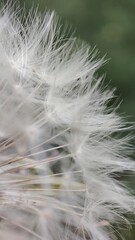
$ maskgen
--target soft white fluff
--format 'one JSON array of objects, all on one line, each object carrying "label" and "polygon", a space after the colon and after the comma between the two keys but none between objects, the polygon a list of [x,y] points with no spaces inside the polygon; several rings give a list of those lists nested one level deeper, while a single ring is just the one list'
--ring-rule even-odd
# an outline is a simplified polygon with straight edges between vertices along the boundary
[{"label": "soft white fluff", "polygon": [[54,13],[47,12],[44,17],[30,13],[27,18],[21,9],[14,13],[10,5],[2,9],[0,13],[0,154],[0,240],[33,240],[37,239],[52,240],[109,240],[114,238],[116,225],[122,222],[128,223],[127,214],[133,213],[135,209],[134,198],[125,187],[116,178],[122,172],[135,170],[135,164],[127,157],[129,148],[128,143],[128,136],[120,139],[117,135],[125,130],[125,123],[115,112],[107,107],[108,102],[113,96],[113,92],[103,89],[101,78],[97,78],[95,73],[105,60],[96,60],[96,53],[84,44],[80,45],[74,37],[67,39],[58,24],[58,20]]}]

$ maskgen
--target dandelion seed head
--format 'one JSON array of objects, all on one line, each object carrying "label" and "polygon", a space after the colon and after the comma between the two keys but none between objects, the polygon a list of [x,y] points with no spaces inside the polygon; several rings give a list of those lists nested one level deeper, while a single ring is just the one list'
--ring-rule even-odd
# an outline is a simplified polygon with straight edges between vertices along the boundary
[{"label": "dandelion seed head", "polygon": [[122,118],[118,116],[115,109],[108,108],[108,103],[114,96],[114,92],[103,88],[102,83],[102,77],[98,77],[96,72],[105,62],[104,58],[98,60],[97,51],[84,44],[80,45],[75,37],[66,38],[64,33],[62,33],[57,16],[54,12],[47,12],[42,16],[31,11],[27,17],[21,9],[14,10],[11,2],[0,11],[0,109],[1,113],[0,120],[0,239],[5,240],[11,239],[18,240],[56,240],[60,239],[67,240],[113,240],[116,232],[112,233],[115,225],[123,223],[130,224],[130,220],[125,216],[135,211],[135,200],[128,189],[115,177],[126,172],[135,170],[135,165],[128,155],[131,150],[129,143],[130,136],[118,138],[118,134],[128,129]]}]

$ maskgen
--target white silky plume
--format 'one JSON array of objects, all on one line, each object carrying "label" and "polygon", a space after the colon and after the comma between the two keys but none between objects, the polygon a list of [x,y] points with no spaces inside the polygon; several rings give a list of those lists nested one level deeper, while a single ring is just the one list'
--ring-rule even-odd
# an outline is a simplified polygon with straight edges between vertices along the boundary
[{"label": "white silky plume", "polygon": [[117,181],[119,174],[135,170],[135,163],[128,157],[130,149],[129,142],[130,137],[118,137],[126,128],[123,119],[116,114],[114,109],[107,108],[109,100],[113,98],[113,92],[102,88],[102,78],[98,78],[95,73],[103,65],[104,59],[96,60],[96,53],[84,44],[80,45],[74,37],[67,39],[62,31],[54,12],[47,12],[44,17],[30,12],[27,17],[22,9],[14,12],[9,5],[0,11],[0,221],[0,240],[83,240],[111,240],[115,238],[115,232],[119,231],[117,224],[130,224],[126,217],[135,212],[135,199],[121,182]]}]

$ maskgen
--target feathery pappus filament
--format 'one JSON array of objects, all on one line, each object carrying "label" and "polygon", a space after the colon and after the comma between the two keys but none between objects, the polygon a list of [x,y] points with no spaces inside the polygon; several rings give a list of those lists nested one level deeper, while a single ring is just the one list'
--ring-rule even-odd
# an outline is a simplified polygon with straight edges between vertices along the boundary
[{"label": "feathery pappus filament", "polygon": [[126,124],[121,117],[117,115],[115,109],[108,109],[108,102],[114,97],[113,92],[102,87],[102,78],[97,77],[96,72],[104,63],[104,59],[97,59],[95,51],[91,51],[90,47],[85,44],[80,45],[75,37],[67,39],[61,29],[58,19],[54,12],[46,12],[43,16],[31,12],[27,17],[22,10],[14,10],[10,4],[0,10],[0,114],[0,240],[7,240],[106,240],[113,240],[115,235],[115,225],[123,223],[130,224],[126,216],[135,211],[135,199],[124,185],[116,179],[115,175],[129,171],[135,171],[135,164],[128,155],[130,136],[118,138],[117,135],[126,129]]}]

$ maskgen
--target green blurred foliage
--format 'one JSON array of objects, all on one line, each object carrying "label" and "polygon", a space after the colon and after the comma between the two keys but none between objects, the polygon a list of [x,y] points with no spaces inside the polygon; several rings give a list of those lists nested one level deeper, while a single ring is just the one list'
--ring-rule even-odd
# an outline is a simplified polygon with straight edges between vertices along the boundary
[{"label": "green blurred foliage", "polygon": [[[100,52],[99,57],[106,55],[106,59],[109,59],[108,63],[100,70],[100,73],[107,73],[106,76],[105,85],[109,83],[110,87],[117,87],[116,94],[119,98],[119,102],[123,100],[120,107],[119,111],[125,115],[123,116],[128,116],[128,121],[135,121],[135,75],[135,0],[24,0],[20,0],[21,6],[25,5],[28,12],[31,7],[39,7],[39,10],[43,12],[47,9],[55,10],[57,14],[61,17],[61,22],[64,24],[68,22],[70,27],[71,24],[73,30],[76,29],[76,35],[80,38],[86,41],[92,48],[96,46]],[[124,235],[126,239],[135,240],[135,228],[131,231],[126,231]],[[132,179],[131,185],[135,190],[135,179]]]}]

